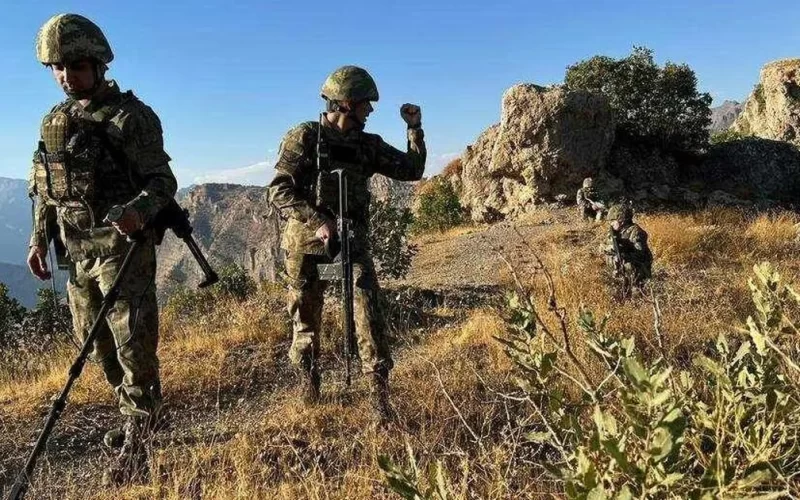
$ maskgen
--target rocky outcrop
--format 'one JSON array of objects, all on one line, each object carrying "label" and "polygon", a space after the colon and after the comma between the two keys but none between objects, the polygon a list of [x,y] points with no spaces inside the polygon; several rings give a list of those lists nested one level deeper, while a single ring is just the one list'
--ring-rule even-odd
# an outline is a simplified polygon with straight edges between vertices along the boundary
[{"label": "rocky outcrop", "polygon": [[761,71],[759,83],[746,101],[743,111],[736,120],[732,129],[746,135],[751,135],[767,139],[790,142],[800,147],[800,58],[775,61],[764,66]]},{"label": "rocky outcrop", "polygon": [[373,200],[389,202],[402,206],[410,206],[415,188],[415,183],[395,180],[382,175],[376,174],[370,180],[370,190]]},{"label": "rocky outcrop", "polygon": [[732,125],[740,114],[744,107],[744,105],[736,101],[726,100],[719,106],[711,108],[711,123],[709,127],[709,132],[713,134],[726,130]]},{"label": "rocky outcrop", "polygon": [[614,125],[612,111],[605,97],[582,91],[568,91],[560,87],[546,88],[530,84],[512,86],[503,96],[501,122],[485,131],[463,155],[463,169],[459,181],[462,202],[476,221],[486,220],[487,214],[498,213],[507,216],[527,211],[539,202],[554,200],[558,194],[574,194],[584,177],[596,175],[605,165],[614,139]]},{"label": "rocky outcrop", "polygon": [[[183,207],[188,209],[196,240],[213,265],[218,268],[230,264],[236,264],[242,267],[256,280],[275,281],[279,276],[283,258],[280,241],[283,222],[267,201],[267,187],[244,186],[235,184],[201,184],[182,190],[176,198]],[[157,279],[160,297],[165,297],[178,286],[194,287],[201,279],[201,272],[185,245],[169,231],[158,251],[158,268]],[[370,186],[374,199],[399,201],[410,200],[415,183],[401,182],[375,175]]]},{"label": "rocky outcrop", "polygon": [[795,203],[800,200],[800,151],[790,143],[774,140],[755,138],[747,138],[711,146],[704,162],[700,165],[699,176],[703,181],[707,190],[721,190],[737,198],[747,200],[770,200]]}]

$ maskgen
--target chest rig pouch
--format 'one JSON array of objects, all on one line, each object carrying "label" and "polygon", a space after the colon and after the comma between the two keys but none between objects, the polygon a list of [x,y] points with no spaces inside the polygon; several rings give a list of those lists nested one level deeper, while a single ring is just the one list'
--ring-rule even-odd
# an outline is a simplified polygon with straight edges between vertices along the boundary
[{"label": "chest rig pouch", "polygon": [[70,112],[58,108],[44,117],[41,127],[41,139],[34,158],[34,178],[36,191],[49,205],[90,205],[95,198],[98,176],[104,175],[103,163],[113,163],[106,133],[108,121],[120,107],[113,105],[102,108],[90,117],[76,117]]},{"label": "chest rig pouch", "polygon": [[361,144],[356,142],[338,142],[319,136],[317,145],[318,167],[313,188],[314,203],[322,211],[331,216],[337,215],[339,211],[339,177],[334,171],[340,169],[345,171],[344,179],[347,184],[347,204],[345,208],[350,217],[359,218],[366,213],[370,199],[368,187],[370,172],[368,158]]},{"label": "chest rig pouch", "polygon": [[62,111],[54,111],[44,117],[41,127],[41,138],[34,162],[34,177],[36,190],[45,200],[49,204],[57,204],[71,200],[79,199],[73,177],[70,162],[68,158],[68,142],[75,132],[75,124],[68,114]]}]

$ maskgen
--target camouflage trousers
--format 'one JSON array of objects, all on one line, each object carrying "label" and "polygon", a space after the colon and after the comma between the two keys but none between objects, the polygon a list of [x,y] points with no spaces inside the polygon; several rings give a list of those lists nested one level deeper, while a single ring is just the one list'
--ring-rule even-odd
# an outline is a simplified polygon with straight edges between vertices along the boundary
[{"label": "camouflage trousers", "polygon": [[[118,398],[120,411],[125,415],[147,417],[157,411],[161,403],[161,391],[159,377],[159,364],[156,353],[158,342],[158,313],[154,282],[156,266],[155,247],[151,244],[140,246],[121,286],[119,298],[108,314],[105,323],[96,337],[91,359],[101,364],[107,381],[111,384]],[[73,262],[70,267],[70,276],[67,288],[75,332],[82,341],[86,338],[101,307],[103,296],[108,292],[121,265],[124,255],[116,255]]]},{"label": "camouflage trousers", "polygon": [[[319,340],[324,294],[327,283],[319,280],[316,264],[332,262],[327,256],[287,252],[285,263],[287,281],[290,293],[288,308],[293,324],[293,342],[288,355],[294,364],[301,364],[305,356],[315,360],[319,355]],[[390,370],[393,366],[388,339],[385,334],[385,320],[381,311],[378,295],[379,287],[371,256],[361,254],[353,257],[355,335],[363,373],[367,374],[380,370]]]},{"label": "camouflage trousers", "polygon": [[614,256],[607,256],[606,259],[607,264],[612,271],[612,275],[616,278],[625,279],[629,285],[640,287],[651,277],[651,270],[649,264],[623,259],[622,270],[618,269],[617,264],[617,258]]}]

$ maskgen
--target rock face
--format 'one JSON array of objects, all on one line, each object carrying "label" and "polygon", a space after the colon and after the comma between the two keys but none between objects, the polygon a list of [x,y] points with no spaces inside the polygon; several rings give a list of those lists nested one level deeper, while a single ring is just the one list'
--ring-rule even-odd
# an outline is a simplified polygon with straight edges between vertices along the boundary
[{"label": "rock face", "polygon": [[605,97],[587,92],[566,90],[562,88],[546,88],[530,84],[512,86],[503,96],[501,122],[485,131],[463,156],[463,171],[461,177],[460,196],[475,221],[486,220],[487,214],[498,212],[506,216],[525,212],[538,202],[553,200],[559,194],[573,195],[585,177],[595,175],[604,167],[614,140],[614,123],[611,109]]},{"label": "rock face", "polygon": [[[266,199],[266,188],[228,184],[204,184],[192,187],[181,201],[181,205],[189,210],[195,238],[212,264],[216,267],[233,263],[240,265],[252,276],[258,280],[276,280],[280,259],[280,236],[281,222],[277,214],[271,211]],[[186,246],[169,231],[158,252],[158,270],[157,281],[162,297],[177,285],[192,287],[199,282],[201,274]]]},{"label": "rock face", "polygon": [[403,206],[410,206],[415,188],[415,182],[409,182],[399,181],[377,174],[370,179],[370,190],[373,200],[388,201]]},{"label": "rock face", "polygon": [[700,167],[700,174],[708,189],[722,190],[738,198],[748,200],[773,200],[783,202],[797,202],[800,198],[800,151],[790,143],[774,140],[755,138],[746,139],[728,142],[712,146],[705,160]]},{"label": "rock face", "polygon": [[[275,281],[279,275],[283,259],[283,252],[280,247],[281,233],[284,223],[268,203],[266,187],[245,186],[234,184],[201,184],[182,190],[177,197],[180,205],[189,210],[190,220],[194,229],[193,236],[213,266],[217,268],[231,264],[237,264],[242,267],[256,280]],[[194,287],[201,280],[201,272],[185,244],[168,231],[163,243],[158,250],[158,267],[157,280],[159,295],[162,299],[178,286]],[[410,202],[415,183],[396,181],[377,175],[372,178],[371,190],[374,199]]]},{"label": "rock face", "polygon": [[744,107],[742,103],[735,101],[726,100],[719,106],[711,108],[711,123],[709,130],[712,134],[726,130],[732,125],[740,114]]},{"label": "rock face", "polygon": [[790,142],[800,147],[800,58],[781,60],[769,63],[762,68],[759,83],[744,105],[744,109],[735,122],[732,129],[746,135],[753,135],[762,138]]}]

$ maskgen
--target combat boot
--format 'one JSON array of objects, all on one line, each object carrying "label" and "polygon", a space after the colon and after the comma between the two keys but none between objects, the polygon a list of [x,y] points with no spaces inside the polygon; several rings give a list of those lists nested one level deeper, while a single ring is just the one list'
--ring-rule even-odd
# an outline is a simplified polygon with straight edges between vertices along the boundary
[{"label": "combat boot", "polygon": [[383,426],[395,421],[397,417],[396,413],[390,402],[389,395],[389,388],[388,379],[389,371],[384,368],[374,371],[371,382],[373,401],[373,408],[379,425]]},{"label": "combat boot", "polygon": [[111,463],[104,473],[102,480],[103,486],[119,486],[144,479],[147,474],[147,455],[146,446],[150,433],[150,427],[147,422],[148,418],[130,416],[123,427],[124,433],[124,439],[118,455],[113,458]]},{"label": "combat boot", "polygon": [[308,357],[304,357],[302,363],[302,374],[303,382],[304,402],[309,405],[318,403],[321,397],[321,392],[320,388],[321,384],[321,377],[317,361],[312,361],[311,356]]}]

